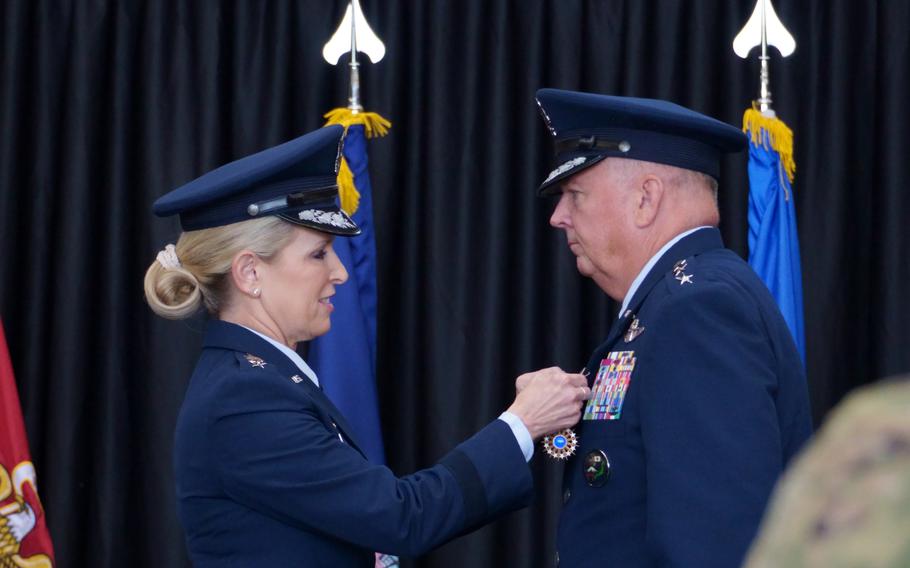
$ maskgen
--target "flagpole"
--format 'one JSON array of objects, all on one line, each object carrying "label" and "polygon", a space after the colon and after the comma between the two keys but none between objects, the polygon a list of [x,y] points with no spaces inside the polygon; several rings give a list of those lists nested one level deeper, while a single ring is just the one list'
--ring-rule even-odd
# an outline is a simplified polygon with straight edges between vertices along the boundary
[{"label": "flagpole", "polygon": [[771,107],[772,102],[770,87],[769,57],[767,51],[767,23],[765,5],[765,0],[761,1],[761,45],[760,66],[760,93],[758,103],[760,112],[768,117],[776,115]]},{"label": "flagpole", "polygon": [[[348,61],[350,88],[347,108],[334,108],[324,115],[328,124],[339,124],[345,128],[344,143],[338,164],[338,183],[341,206],[363,230],[359,236],[335,241],[335,252],[349,270],[349,282],[337,290],[334,302],[336,309],[332,319],[332,330],[311,342],[309,354],[311,365],[324,382],[325,392],[351,423],[363,451],[370,461],[381,464],[385,462],[379,417],[375,370],[377,301],[376,280],[376,255],[373,228],[371,185],[368,170],[367,139],[385,135],[392,124],[377,113],[364,111],[361,99],[358,52],[366,54],[374,65],[386,54],[384,45],[372,30],[363,14],[358,0],[349,0],[341,22],[333,35],[323,48],[323,57],[331,65],[340,64],[345,54],[350,53]],[[399,564],[397,557],[376,550],[374,568],[397,568]]]},{"label": "flagpole", "polygon": [[359,64],[357,60],[356,25],[356,12],[353,11],[352,3],[349,2],[349,8],[352,14],[351,21],[351,60],[349,64],[350,68],[350,96],[348,109],[354,114],[359,114],[363,109],[360,102]]},{"label": "flagpole", "polygon": [[759,97],[754,101],[758,111],[765,116],[773,118],[776,114],[772,108],[772,99],[770,87],[770,58],[767,46],[772,45],[778,49],[782,57],[788,57],[795,51],[796,43],[793,37],[780,20],[776,13],[770,0],[757,0],[752,14],[746,24],[734,39],[733,46],[734,52],[743,59],[747,59],[753,47],[761,46],[760,56]]},{"label": "flagpole", "polygon": [[749,177],[749,263],[771,292],[793,337],[796,347],[805,365],[805,345],[803,315],[802,283],[796,214],[791,185],[795,174],[795,164],[793,147],[793,131],[776,114],[772,107],[769,46],[775,46],[784,58],[795,52],[796,42],[775,13],[771,0],[757,0],[752,15],[733,41],[733,49],[739,57],[746,59],[753,48],[760,46],[759,96],[743,114],[743,130],[750,135],[750,143],[748,173]]},{"label": "flagpole", "polygon": [[378,63],[385,55],[385,46],[371,28],[363,14],[359,0],[349,0],[346,10],[341,22],[333,35],[323,48],[323,57],[330,65],[336,65],[342,55],[349,53],[350,59],[348,64],[350,73],[350,93],[348,111],[355,115],[363,112],[363,107],[361,102],[358,52],[365,53],[373,64]]}]

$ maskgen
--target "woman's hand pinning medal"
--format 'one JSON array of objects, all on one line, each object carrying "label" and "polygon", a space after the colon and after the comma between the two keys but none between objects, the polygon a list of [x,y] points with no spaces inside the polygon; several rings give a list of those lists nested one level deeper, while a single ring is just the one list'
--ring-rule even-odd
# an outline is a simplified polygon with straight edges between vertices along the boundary
[{"label": "woman's hand pinning medal", "polygon": [[[566,459],[575,453],[578,446],[578,437],[573,428],[567,428],[544,436],[541,442],[544,451],[552,458],[561,460]],[[587,368],[582,368],[581,373],[587,379],[588,373]]]},{"label": "woman's hand pinning medal", "polygon": [[579,373],[575,374],[567,373],[555,366],[519,376],[516,382],[517,397],[508,411],[519,417],[525,425],[534,440],[543,439],[543,447],[547,454],[554,458],[564,459],[573,454],[579,442],[572,428],[579,421],[583,404],[591,395],[585,374]]}]

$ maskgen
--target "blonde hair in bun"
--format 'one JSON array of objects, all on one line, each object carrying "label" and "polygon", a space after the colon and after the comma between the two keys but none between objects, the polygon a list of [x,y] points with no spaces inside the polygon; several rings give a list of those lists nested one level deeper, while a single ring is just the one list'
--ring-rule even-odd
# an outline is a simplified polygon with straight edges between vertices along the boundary
[{"label": "blonde hair in bun", "polygon": [[238,252],[248,249],[267,262],[272,258],[292,240],[296,226],[274,216],[270,216],[212,228],[183,232],[171,252],[176,254],[176,260],[171,257],[167,246],[150,265],[145,275],[144,286],[146,300],[153,311],[160,316],[169,319],[182,319],[192,316],[204,305],[210,314],[217,316],[230,299],[231,287],[229,276],[233,259]]}]

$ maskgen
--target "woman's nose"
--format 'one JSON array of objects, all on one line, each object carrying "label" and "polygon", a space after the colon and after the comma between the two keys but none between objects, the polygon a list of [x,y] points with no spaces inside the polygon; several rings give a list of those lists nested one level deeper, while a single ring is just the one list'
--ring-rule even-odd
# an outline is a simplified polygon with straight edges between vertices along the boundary
[{"label": "woman's nose", "polygon": [[331,256],[333,264],[330,276],[332,282],[337,285],[342,284],[347,281],[349,275],[344,265],[340,260],[334,250],[331,251]]}]

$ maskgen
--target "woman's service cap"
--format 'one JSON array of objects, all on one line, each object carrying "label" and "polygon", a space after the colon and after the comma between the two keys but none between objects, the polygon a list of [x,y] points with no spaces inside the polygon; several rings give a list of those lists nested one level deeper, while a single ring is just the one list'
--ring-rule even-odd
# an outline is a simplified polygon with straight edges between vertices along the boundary
[{"label": "woman's service cap", "polygon": [[337,171],[341,155],[344,130],[342,126],[333,125],[309,133],[279,145],[226,164],[162,196],[153,205],[153,212],[159,216],[179,215],[182,228],[188,231],[220,226],[273,214],[292,223],[328,233],[347,236],[359,234],[361,230],[338,205]]}]

